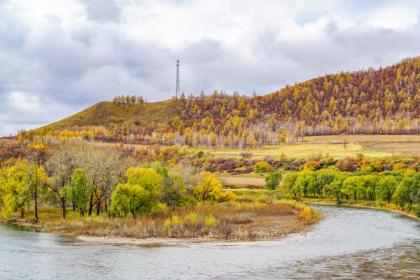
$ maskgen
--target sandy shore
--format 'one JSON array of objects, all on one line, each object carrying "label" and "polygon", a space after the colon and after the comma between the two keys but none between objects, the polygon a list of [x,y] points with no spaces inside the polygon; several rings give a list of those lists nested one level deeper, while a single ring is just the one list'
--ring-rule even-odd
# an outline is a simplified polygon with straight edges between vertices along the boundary
[{"label": "sandy shore", "polygon": [[245,245],[243,246],[252,245],[256,245],[270,243],[277,241],[281,239],[281,236],[275,239],[257,240],[253,241],[245,240],[225,240],[206,238],[149,238],[141,239],[122,237],[116,237],[108,236],[104,237],[86,236],[78,236],[77,240],[84,242],[93,243],[115,245],[134,245],[144,247],[167,246],[185,246],[193,244],[208,244],[220,246]]}]

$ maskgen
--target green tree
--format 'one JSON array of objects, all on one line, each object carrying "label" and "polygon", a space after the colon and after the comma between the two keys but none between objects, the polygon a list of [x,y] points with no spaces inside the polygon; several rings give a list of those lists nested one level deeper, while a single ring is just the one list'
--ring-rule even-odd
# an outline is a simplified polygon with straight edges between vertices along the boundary
[{"label": "green tree", "polygon": [[305,170],[298,173],[298,176],[294,184],[294,187],[299,194],[300,196],[307,197],[311,194],[313,195],[315,193],[316,185],[316,178],[313,171],[309,171]]},{"label": "green tree", "polygon": [[392,197],[398,183],[394,176],[390,175],[386,176],[385,176],[378,181],[375,192],[376,196],[376,200],[381,201],[385,201],[389,203],[390,203]]},{"label": "green tree", "polygon": [[298,176],[298,173],[296,172],[288,172],[283,178],[281,185],[283,192],[286,196],[289,196],[290,195],[295,198],[299,196],[299,193],[295,187],[294,189],[295,182]]},{"label": "green tree", "polygon": [[324,191],[328,197],[334,198],[335,199],[337,203],[341,203],[341,199],[343,194],[342,190],[343,186],[343,182],[347,179],[348,175],[346,173],[342,172],[338,172],[333,181],[325,186]]},{"label": "green tree", "polygon": [[403,209],[405,208],[405,207],[408,203],[412,204],[411,197],[411,192],[412,178],[404,178],[398,185],[395,190],[392,197],[393,202]]},{"label": "green tree", "polygon": [[80,216],[84,216],[86,212],[88,203],[90,198],[93,191],[93,187],[88,184],[86,176],[84,170],[79,168],[74,170],[71,179],[71,184],[65,188],[66,193],[66,197],[70,199],[74,204],[76,208],[79,212]]},{"label": "green tree", "polygon": [[378,180],[378,178],[376,175],[370,174],[372,175],[365,175],[361,177],[364,187],[365,187],[366,197],[367,200],[375,200],[375,194],[376,184]]},{"label": "green tree", "polygon": [[357,195],[359,187],[361,184],[361,182],[358,176],[350,176],[344,180],[343,185],[341,190],[342,192],[347,198],[348,199],[353,198],[355,202],[356,201],[358,197]]},{"label": "green tree", "polygon": [[417,173],[413,176],[408,176],[401,180],[396,188],[392,198],[395,204],[399,206],[404,209],[408,204],[408,209],[411,209],[413,205],[419,202],[420,194],[420,174]]},{"label": "green tree", "polygon": [[164,178],[163,198],[163,202],[169,206],[173,207],[187,204],[190,200],[186,187],[184,183],[183,177],[178,174],[173,174]]},{"label": "green tree", "polygon": [[129,213],[131,213],[134,219],[139,214],[148,214],[154,206],[158,204],[162,194],[163,184],[163,177],[155,170],[151,168],[135,168],[133,167],[128,169],[126,173],[127,179],[127,183],[123,184],[118,184],[114,190],[111,197],[111,212],[117,215],[125,216]]},{"label": "green tree", "polygon": [[315,192],[318,197],[324,196],[325,194],[325,190],[326,186],[333,182],[336,177],[337,173],[336,171],[327,169],[322,169],[315,172],[316,178],[315,188]]},{"label": "green tree", "polygon": [[0,190],[3,207],[3,216],[9,216],[20,209],[21,218],[24,218],[24,213],[25,205],[29,207],[32,200],[34,201],[34,212],[35,220],[38,221],[38,190],[46,183],[47,176],[42,168],[36,165],[29,165],[26,161],[18,160],[15,164],[0,173],[2,173],[0,180]]},{"label": "green tree", "polygon": [[271,172],[265,176],[265,188],[268,189],[273,190],[277,188],[278,187],[282,177],[280,173],[277,171],[273,171],[275,172]]}]

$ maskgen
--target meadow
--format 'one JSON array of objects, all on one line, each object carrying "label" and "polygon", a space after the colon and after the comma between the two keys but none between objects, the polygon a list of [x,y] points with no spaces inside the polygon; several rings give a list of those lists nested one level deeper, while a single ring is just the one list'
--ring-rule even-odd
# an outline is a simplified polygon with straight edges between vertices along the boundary
[{"label": "meadow", "polygon": [[[420,156],[420,135],[329,135],[327,136],[319,136],[305,137],[302,143],[295,144],[268,145],[255,149],[247,149],[246,152],[250,154],[250,159],[263,159],[266,157],[271,157],[277,159],[284,157],[291,158],[308,159],[319,156],[339,159],[351,156],[355,157],[360,154],[367,158],[378,158],[394,156]],[[202,150],[211,154],[217,157],[224,158],[229,157],[240,158],[245,150],[233,149],[203,148]]]}]

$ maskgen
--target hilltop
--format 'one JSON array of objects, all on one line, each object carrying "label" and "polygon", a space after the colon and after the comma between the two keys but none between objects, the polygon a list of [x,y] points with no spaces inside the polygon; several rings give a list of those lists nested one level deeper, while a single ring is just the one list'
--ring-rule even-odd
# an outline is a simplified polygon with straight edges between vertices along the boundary
[{"label": "hilltop", "polygon": [[318,77],[263,96],[248,97],[216,91],[210,95],[192,96],[152,103],[145,103],[141,97],[123,96],[115,98],[113,102],[101,102],[65,119],[26,133],[26,137],[41,135],[79,136],[94,138],[98,140],[130,142],[146,144],[179,144],[234,147],[256,146],[284,142],[296,142],[301,137],[310,135],[353,134],[418,134],[420,128],[418,104],[420,100],[420,56],[404,60],[394,65],[376,70],[370,69],[364,71],[346,72]]}]

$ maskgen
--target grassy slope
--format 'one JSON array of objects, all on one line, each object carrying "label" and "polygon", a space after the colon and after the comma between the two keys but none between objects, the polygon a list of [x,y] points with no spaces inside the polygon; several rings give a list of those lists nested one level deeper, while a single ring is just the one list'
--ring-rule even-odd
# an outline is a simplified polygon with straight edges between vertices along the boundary
[{"label": "grassy slope", "polygon": [[100,102],[76,114],[64,119],[32,131],[35,133],[45,131],[53,131],[75,126],[98,126],[117,125],[121,126],[125,124],[129,124],[138,121],[142,127],[155,127],[162,123],[166,123],[171,118],[177,114],[178,110],[177,104],[169,100],[157,102],[140,104],[121,105],[110,102]]},{"label": "grassy slope", "polygon": [[[140,104],[131,104],[129,105],[115,104],[111,102],[100,102],[72,116],[32,131],[33,134],[42,134],[42,132],[49,132],[75,126],[109,126],[121,128],[132,127],[133,122],[137,124],[142,128],[155,128],[166,124],[168,120],[175,116],[181,116],[181,104],[173,100],[167,100],[159,102]],[[263,110],[263,114],[267,115],[273,112],[279,111],[280,103],[275,103],[274,100],[282,100],[278,94],[279,92],[288,90],[284,89],[278,92],[258,97],[258,100],[269,100],[270,104],[262,102],[265,107],[257,110]],[[370,72],[364,71],[360,71],[347,74],[337,74],[324,76],[303,82],[292,87],[297,90],[304,86],[311,84],[318,80],[342,75],[344,80],[348,75],[364,77]],[[393,78],[395,75],[394,66],[390,66],[387,75]],[[392,152],[392,148],[386,143],[382,148],[388,152]],[[204,115],[201,115],[189,117],[199,122]],[[398,65],[411,65],[408,60],[400,62]],[[299,91],[299,96],[309,94],[303,90]],[[211,111],[213,110],[204,107],[203,111]],[[416,148],[413,144],[407,150]],[[417,71],[417,66],[413,66],[413,71]],[[354,147],[357,152],[360,147]],[[297,156],[302,156],[302,154],[297,153]],[[332,148],[327,146],[325,150]],[[376,87],[381,86],[378,83]],[[221,122],[226,121],[223,118]],[[419,58],[415,58],[416,62]],[[338,83],[334,79],[333,82]],[[309,150],[313,150],[311,146]]]}]

